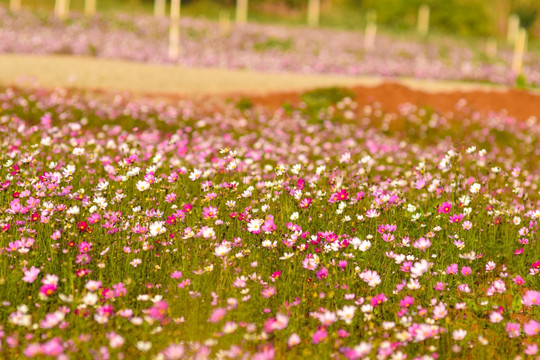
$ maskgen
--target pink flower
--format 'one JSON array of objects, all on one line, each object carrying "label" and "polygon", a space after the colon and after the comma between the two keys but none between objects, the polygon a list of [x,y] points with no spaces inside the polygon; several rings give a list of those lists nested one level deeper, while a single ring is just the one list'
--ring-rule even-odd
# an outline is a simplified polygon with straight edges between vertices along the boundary
[{"label": "pink flower", "polygon": [[33,283],[37,278],[40,272],[41,271],[33,266],[28,270],[24,270],[24,276],[22,280],[28,283]]},{"label": "pink flower", "polygon": [[62,353],[63,351],[63,346],[60,340],[61,339],[59,339],[55,337],[41,346],[41,350],[44,355],[49,356],[56,357]]},{"label": "pink flower", "polygon": [[328,334],[325,328],[323,328],[319,327],[317,331],[313,334],[312,338],[312,342],[315,344],[319,344],[321,342],[326,338]]},{"label": "pink flower", "polygon": [[513,280],[515,284],[520,285],[524,284],[525,282],[525,281],[521,276],[517,275]]},{"label": "pink flower", "polygon": [[462,275],[466,276],[471,274],[472,271],[470,267],[463,266],[465,267],[462,267],[461,271]]},{"label": "pink flower", "polygon": [[458,265],[456,264],[452,264],[446,268],[446,274],[457,274],[458,270]]},{"label": "pink flower", "polygon": [[204,207],[202,213],[204,219],[208,219],[213,218],[217,216],[218,212],[217,208],[212,206],[210,207]]},{"label": "pink flower", "polygon": [[221,308],[217,308],[213,310],[208,321],[214,323],[216,323],[222,320],[226,314],[227,312],[225,309]]},{"label": "pink flower", "polygon": [[185,353],[185,347],[181,344],[172,344],[163,350],[161,353],[165,359],[166,360],[178,360],[182,359]]},{"label": "pink flower", "polygon": [[523,325],[524,331],[527,336],[535,336],[540,333],[540,323],[535,320],[531,320],[529,321]]},{"label": "pink flower", "polygon": [[413,243],[413,247],[414,247],[423,251],[427,250],[431,245],[431,241],[427,238],[421,237]]},{"label": "pink flower", "polygon": [[92,245],[89,243],[85,241],[82,241],[79,246],[79,252],[84,253],[86,253],[90,251]]},{"label": "pink flower", "polygon": [[453,215],[449,217],[450,222],[457,223],[461,221],[463,219],[464,215],[462,214],[456,214],[458,215]]},{"label": "pink flower", "polygon": [[179,279],[183,276],[181,271],[173,271],[171,274],[171,278],[175,279]]},{"label": "pink flower", "polygon": [[262,296],[265,298],[269,298],[273,296],[276,292],[276,291],[275,287],[272,287],[272,286],[262,290]]},{"label": "pink flower", "polygon": [[529,345],[524,349],[524,353],[527,355],[532,356],[537,354],[538,352],[538,345],[534,343]]},{"label": "pink flower", "polygon": [[505,331],[506,330],[509,337],[511,338],[515,338],[520,336],[520,324],[518,323],[507,323],[505,327]]},{"label": "pink flower", "polygon": [[23,352],[24,354],[27,358],[31,358],[36,356],[40,354],[42,354],[41,345],[37,343],[31,343],[25,348]]},{"label": "pink flower", "polygon": [[300,337],[295,333],[294,333],[288,338],[287,343],[289,347],[292,347],[298,345],[301,341]]},{"label": "pink flower", "polygon": [[535,305],[536,306],[540,306],[540,291],[528,290],[525,294],[522,299],[522,304],[526,306],[531,306]]}]

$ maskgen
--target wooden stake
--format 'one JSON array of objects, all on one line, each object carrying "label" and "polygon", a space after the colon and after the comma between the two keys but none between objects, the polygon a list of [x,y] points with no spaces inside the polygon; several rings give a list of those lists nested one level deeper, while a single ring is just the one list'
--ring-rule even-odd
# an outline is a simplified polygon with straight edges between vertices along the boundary
[{"label": "wooden stake", "polygon": [[486,55],[490,58],[496,58],[497,56],[497,43],[496,39],[492,38],[489,38],[486,43]]},{"label": "wooden stake", "polygon": [[511,14],[508,19],[507,28],[507,41],[509,45],[514,45],[519,31],[520,21],[519,17],[515,14]]},{"label": "wooden stake", "polygon": [[525,29],[521,28],[518,33],[514,49],[512,61],[512,72],[515,74],[520,74],[522,70],[524,53],[526,45],[527,39],[527,33]]},{"label": "wooden stake", "polygon": [[228,11],[224,10],[221,10],[219,14],[219,27],[222,35],[227,35],[229,34],[231,30],[231,26],[230,15]]},{"label": "wooden stake", "polygon": [[424,4],[420,6],[418,16],[418,20],[417,29],[419,34],[423,36],[427,36],[429,29],[429,25],[430,9],[428,5]]},{"label": "wooden stake", "polygon": [[172,21],[178,21],[180,20],[181,4],[181,0],[171,0],[170,17]]},{"label": "wooden stake", "polygon": [[69,10],[70,6],[69,0],[56,0],[55,5],[55,13],[57,17],[61,19],[65,19],[69,14]]},{"label": "wooden stake", "polygon": [[236,13],[236,23],[239,24],[244,24],[247,22],[248,12],[248,0],[237,0]]},{"label": "wooden stake", "polygon": [[85,4],[84,11],[85,15],[90,17],[95,15],[96,11],[96,0],[85,0]]},{"label": "wooden stake", "polygon": [[376,10],[371,9],[367,11],[366,16],[366,23],[369,22],[377,22],[377,14]]},{"label": "wooden stake", "polygon": [[154,16],[157,17],[165,17],[166,15],[166,0],[155,0],[154,3]]},{"label": "wooden stake", "polygon": [[366,26],[366,28],[364,40],[364,49],[366,50],[370,50],[374,48],[375,42],[377,27],[376,23],[373,21],[369,21]]},{"label": "wooden stake", "polygon": [[308,25],[311,27],[316,27],[319,25],[320,13],[320,0],[309,0],[308,9]]},{"label": "wooden stake", "polygon": [[10,11],[15,12],[20,11],[21,7],[21,0],[10,0],[10,4],[9,7]]},{"label": "wooden stake", "polygon": [[177,60],[179,56],[180,48],[179,49],[180,35],[180,12],[181,0],[172,0],[171,3],[170,21],[169,36],[169,49],[168,54],[170,60]]}]

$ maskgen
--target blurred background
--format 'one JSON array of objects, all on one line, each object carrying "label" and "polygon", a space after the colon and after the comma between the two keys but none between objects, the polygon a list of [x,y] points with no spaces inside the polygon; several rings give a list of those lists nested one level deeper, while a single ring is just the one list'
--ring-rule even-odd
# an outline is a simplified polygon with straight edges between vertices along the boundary
[{"label": "blurred background", "polygon": [[[529,32],[529,39],[533,41],[540,37],[540,0],[369,0],[321,0],[320,26],[350,29],[364,29],[368,14],[375,14],[378,25],[386,30],[403,32],[412,31],[415,27],[419,6],[425,4],[430,6],[430,32],[449,33],[464,36],[487,37],[485,36],[504,37],[507,27],[508,15],[512,13],[519,16],[521,26]],[[258,22],[295,25],[302,25],[306,23],[308,0],[249,0],[249,20]],[[233,17],[236,0],[182,0],[182,15],[216,20],[222,12],[229,11]],[[119,12],[135,14],[152,13],[155,0],[97,0],[98,11],[102,13]],[[54,0],[22,0],[23,8],[32,8],[53,11]],[[70,0],[71,11],[84,11],[84,0]],[[0,0],[0,4],[8,6],[10,0]]]}]

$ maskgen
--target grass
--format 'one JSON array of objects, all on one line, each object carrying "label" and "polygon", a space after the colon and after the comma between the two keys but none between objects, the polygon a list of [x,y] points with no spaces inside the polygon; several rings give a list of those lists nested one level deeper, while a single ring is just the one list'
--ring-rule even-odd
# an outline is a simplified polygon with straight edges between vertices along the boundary
[{"label": "grass", "polygon": [[[371,105],[352,102],[345,90],[334,88],[305,93],[302,104],[271,113],[245,100],[206,114],[194,103],[137,102],[123,96],[100,100],[74,94],[6,90],[1,95],[0,129],[4,135],[0,155],[1,256],[0,267],[0,317],[6,344],[0,351],[8,359],[64,353],[83,359],[101,356],[150,359],[212,358],[242,354],[249,358],[357,358],[387,351],[412,357],[436,353],[442,359],[455,357],[473,359],[523,354],[538,338],[522,332],[540,313],[526,298],[540,297],[538,225],[540,176],[536,161],[539,125],[520,123],[504,115],[482,116],[466,107],[444,115],[427,108],[405,107],[397,115],[380,112]],[[521,329],[516,336],[509,329],[517,323]],[[28,273],[32,265],[40,274]],[[400,344],[390,349],[387,341]],[[491,320],[502,314],[502,322]]]}]

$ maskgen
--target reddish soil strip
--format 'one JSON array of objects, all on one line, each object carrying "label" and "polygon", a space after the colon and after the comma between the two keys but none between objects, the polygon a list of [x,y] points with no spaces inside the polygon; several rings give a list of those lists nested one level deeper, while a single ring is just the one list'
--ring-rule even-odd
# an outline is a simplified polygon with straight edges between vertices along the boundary
[{"label": "reddish soil strip", "polygon": [[[438,111],[453,111],[457,102],[464,98],[471,108],[485,114],[492,112],[506,111],[510,115],[521,120],[526,120],[533,116],[540,120],[540,94],[532,93],[522,90],[509,90],[504,92],[496,91],[465,91],[430,93],[411,89],[403,85],[392,83],[386,83],[375,87],[357,86],[352,88],[356,96],[356,100],[361,104],[379,102],[385,111],[397,111],[399,104],[410,103],[420,106],[428,106]],[[255,104],[273,107],[280,107],[284,102],[295,103],[300,101],[300,93],[296,92],[272,93],[264,96],[256,96],[250,97]],[[234,98],[242,98],[240,94]]]}]

